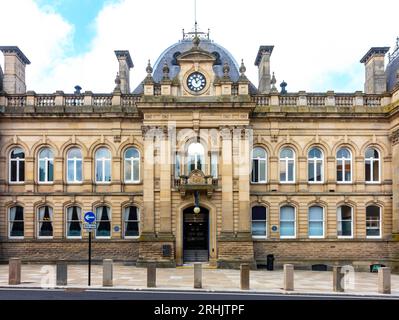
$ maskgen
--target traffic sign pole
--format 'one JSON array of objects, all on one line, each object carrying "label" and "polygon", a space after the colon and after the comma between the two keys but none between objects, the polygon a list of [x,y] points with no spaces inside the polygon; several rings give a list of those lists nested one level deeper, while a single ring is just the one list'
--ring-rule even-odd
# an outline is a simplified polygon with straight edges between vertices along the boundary
[{"label": "traffic sign pole", "polygon": [[88,263],[88,286],[91,286],[91,247],[92,233],[92,229],[89,229],[89,242]]}]

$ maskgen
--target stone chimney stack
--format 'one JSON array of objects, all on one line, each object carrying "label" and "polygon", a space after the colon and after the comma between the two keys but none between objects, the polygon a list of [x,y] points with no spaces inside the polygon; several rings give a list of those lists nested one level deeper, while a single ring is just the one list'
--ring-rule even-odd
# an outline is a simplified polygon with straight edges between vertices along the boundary
[{"label": "stone chimney stack", "polygon": [[270,57],[272,53],[274,46],[260,46],[255,62],[255,66],[258,66],[259,81],[258,88],[259,93],[263,94],[267,94],[270,93],[271,87],[271,82],[270,84],[271,79],[270,68]]},{"label": "stone chimney stack", "polygon": [[0,50],[4,53],[4,73],[0,78],[0,80],[2,76],[2,88],[6,93],[11,94],[22,94],[26,93],[25,72],[25,68],[27,64],[31,64],[29,60],[17,46],[0,46]]},{"label": "stone chimney stack", "polygon": [[385,92],[387,89],[387,81],[385,71],[385,54],[389,51],[389,47],[372,47],[364,56],[364,57],[359,61],[365,65],[365,79],[364,92],[367,94],[379,94]]},{"label": "stone chimney stack", "polygon": [[121,93],[124,94],[129,94],[130,92],[130,69],[134,67],[130,54],[128,50],[116,50],[115,53],[119,63],[119,73],[120,83]]}]

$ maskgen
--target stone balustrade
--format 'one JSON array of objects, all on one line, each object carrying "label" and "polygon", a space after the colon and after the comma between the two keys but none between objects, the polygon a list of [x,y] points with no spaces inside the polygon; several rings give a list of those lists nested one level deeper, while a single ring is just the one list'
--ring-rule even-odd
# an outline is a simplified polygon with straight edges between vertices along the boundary
[{"label": "stone balustrade", "polygon": [[[0,106],[11,107],[23,107],[27,106],[38,107],[43,107],[64,106],[68,107],[83,106],[103,107],[120,106],[134,107],[142,99],[141,95],[130,94],[122,95],[120,93],[100,94],[95,94],[89,91],[79,94],[66,94],[61,91],[51,94],[37,94],[33,91],[29,91],[25,94],[15,95],[16,94],[0,96]],[[290,93],[282,95],[277,92],[265,95],[255,95],[251,97],[252,102],[257,106],[298,106],[321,107],[335,106],[336,107],[351,107],[356,106],[379,107],[388,105],[396,100],[387,95],[375,95],[365,94],[359,91],[352,94],[344,93],[334,93],[332,90],[325,93],[308,93],[301,91],[297,93]],[[154,96],[161,96],[161,86],[154,86]],[[236,88],[232,91],[232,95],[238,95]]]}]

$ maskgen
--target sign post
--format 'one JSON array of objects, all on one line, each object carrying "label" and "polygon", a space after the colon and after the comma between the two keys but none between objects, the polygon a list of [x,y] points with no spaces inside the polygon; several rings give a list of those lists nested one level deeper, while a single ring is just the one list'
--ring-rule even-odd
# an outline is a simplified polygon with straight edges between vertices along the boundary
[{"label": "sign post", "polygon": [[84,218],[84,229],[86,229],[89,233],[89,238],[88,257],[88,286],[91,286],[91,248],[92,232],[96,227],[96,214],[90,211],[85,213]]}]

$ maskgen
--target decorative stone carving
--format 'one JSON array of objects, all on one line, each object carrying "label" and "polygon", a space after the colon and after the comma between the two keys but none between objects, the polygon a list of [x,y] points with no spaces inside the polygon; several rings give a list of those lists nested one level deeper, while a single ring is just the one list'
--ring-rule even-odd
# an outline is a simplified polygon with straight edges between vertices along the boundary
[{"label": "decorative stone carving", "polygon": [[392,143],[392,145],[395,145],[399,143],[399,129],[395,131],[390,135],[392,136],[390,136]]}]

